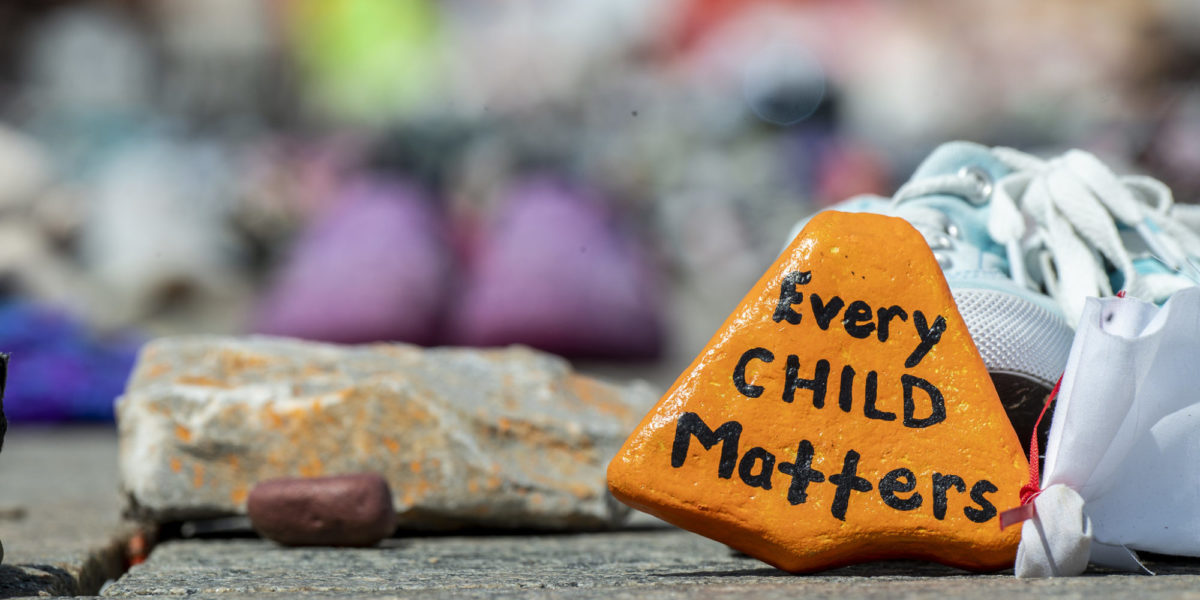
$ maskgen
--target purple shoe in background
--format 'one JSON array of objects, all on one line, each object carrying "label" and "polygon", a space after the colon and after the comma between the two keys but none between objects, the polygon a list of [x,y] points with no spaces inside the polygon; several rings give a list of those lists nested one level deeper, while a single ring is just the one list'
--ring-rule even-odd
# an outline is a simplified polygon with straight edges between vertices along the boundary
[{"label": "purple shoe in background", "polygon": [[431,202],[413,186],[399,181],[380,178],[363,178],[350,184],[328,212],[314,220],[296,243],[275,282],[260,305],[252,330],[261,333],[340,343],[391,341],[430,344],[436,340],[450,258],[448,254],[442,222]]},{"label": "purple shoe in background", "polygon": [[114,402],[123,391],[128,377],[133,367],[140,342],[129,337],[106,340],[97,339],[79,323],[51,309],[27,303],[11,302],[0,306],[0,350],[8,354],[12,375],[4,392],[4,408],[10,422],[112,421]]},{"label": "purple shoe in background", "polygon": [[634,238],[620,226],[597,195],[551,179],[532,179],[517,186],[506,196],[492,225],[483,232],[453,301],[455,309],[448,319],[455,343],[476,346],[494,346],[519,343],[570,357],[635,359],[657,357],[663,345],[663,322],[652,266]]}]

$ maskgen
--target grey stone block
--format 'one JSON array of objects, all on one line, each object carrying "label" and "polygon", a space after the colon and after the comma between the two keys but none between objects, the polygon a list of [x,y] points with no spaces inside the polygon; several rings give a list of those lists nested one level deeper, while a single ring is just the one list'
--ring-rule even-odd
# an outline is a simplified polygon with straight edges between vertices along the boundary
[{"label": "grey stone block", "polygon": [[257,482],[271,478],[378,472],[389,480],[400,527],[430,529],[469,527],[597,529],[619,522],[627,512],[609,498],[604,484],[606,464],[658,396],[644,384],[615,386],[576,374],[562,358],[520,347],[496,350],[421,348],[405,345],[338,346],[277,338],[231,338],[200,336],[158,340],[145,347],[126,391],[118,403],[121,484],[135,516],[162,521],[244,514],[248,492]]}]

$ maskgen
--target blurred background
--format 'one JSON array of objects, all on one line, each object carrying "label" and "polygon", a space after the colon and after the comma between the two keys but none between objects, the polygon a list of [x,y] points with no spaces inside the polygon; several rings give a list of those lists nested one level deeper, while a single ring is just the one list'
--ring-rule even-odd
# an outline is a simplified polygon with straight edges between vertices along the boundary
[{"label": "blurred background", "polygon": [[13,353],[5,409],[12,421],[109,420],[141,342],[153,336],[184,333],[266,333],[343,343],[382,341],[483,346],[524,343],[566,356],[585,370],[614,377],[642,376],[664,387],[684,368],[775,255],[795,220],[856,193],[890,194],[925,154],[942,141],[965,139],[1035,151],[1085,147],[1120,170],[1145,172],[1168,182],[1181,202],[1200,194],[1200,4],[1183,0],[1050,3],[1033,0],[986,0],[972,3],[748,0],[115,0],[0,3],[0,350]]}]

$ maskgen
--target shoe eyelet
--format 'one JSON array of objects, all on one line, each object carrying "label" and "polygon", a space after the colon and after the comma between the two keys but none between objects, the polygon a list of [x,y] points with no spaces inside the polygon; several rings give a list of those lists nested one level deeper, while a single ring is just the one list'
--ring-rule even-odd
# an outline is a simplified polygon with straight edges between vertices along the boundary
[{"label": "shoe eyelet", "polygon": [[956,173],[960,176],[973,178],[977,182],[979,194],[977,198],[967,198],[972,204],[981,205],[987,203],[990,199],[993,189],[993,181],[989,173],[985,170],[976,166],[964,166]]}]

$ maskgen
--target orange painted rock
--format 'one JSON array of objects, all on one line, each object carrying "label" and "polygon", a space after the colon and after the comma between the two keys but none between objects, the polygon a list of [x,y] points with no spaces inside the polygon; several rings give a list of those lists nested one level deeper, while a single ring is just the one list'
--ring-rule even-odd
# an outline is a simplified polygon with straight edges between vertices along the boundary
[{"label": "orange painted rock", "polygon": [[758,282],[691,365],[641,423],[610,464],[607,484],[621,501],[791,572],[811,571],[877,559],[919,558],[975,570],[997,569],[1012,565],[1020,531],[998,527],[998,511],[1015,506],[1029,466],[932,253],[919,233],[902,220],[879,215],[827,212],[818,214]]}]

